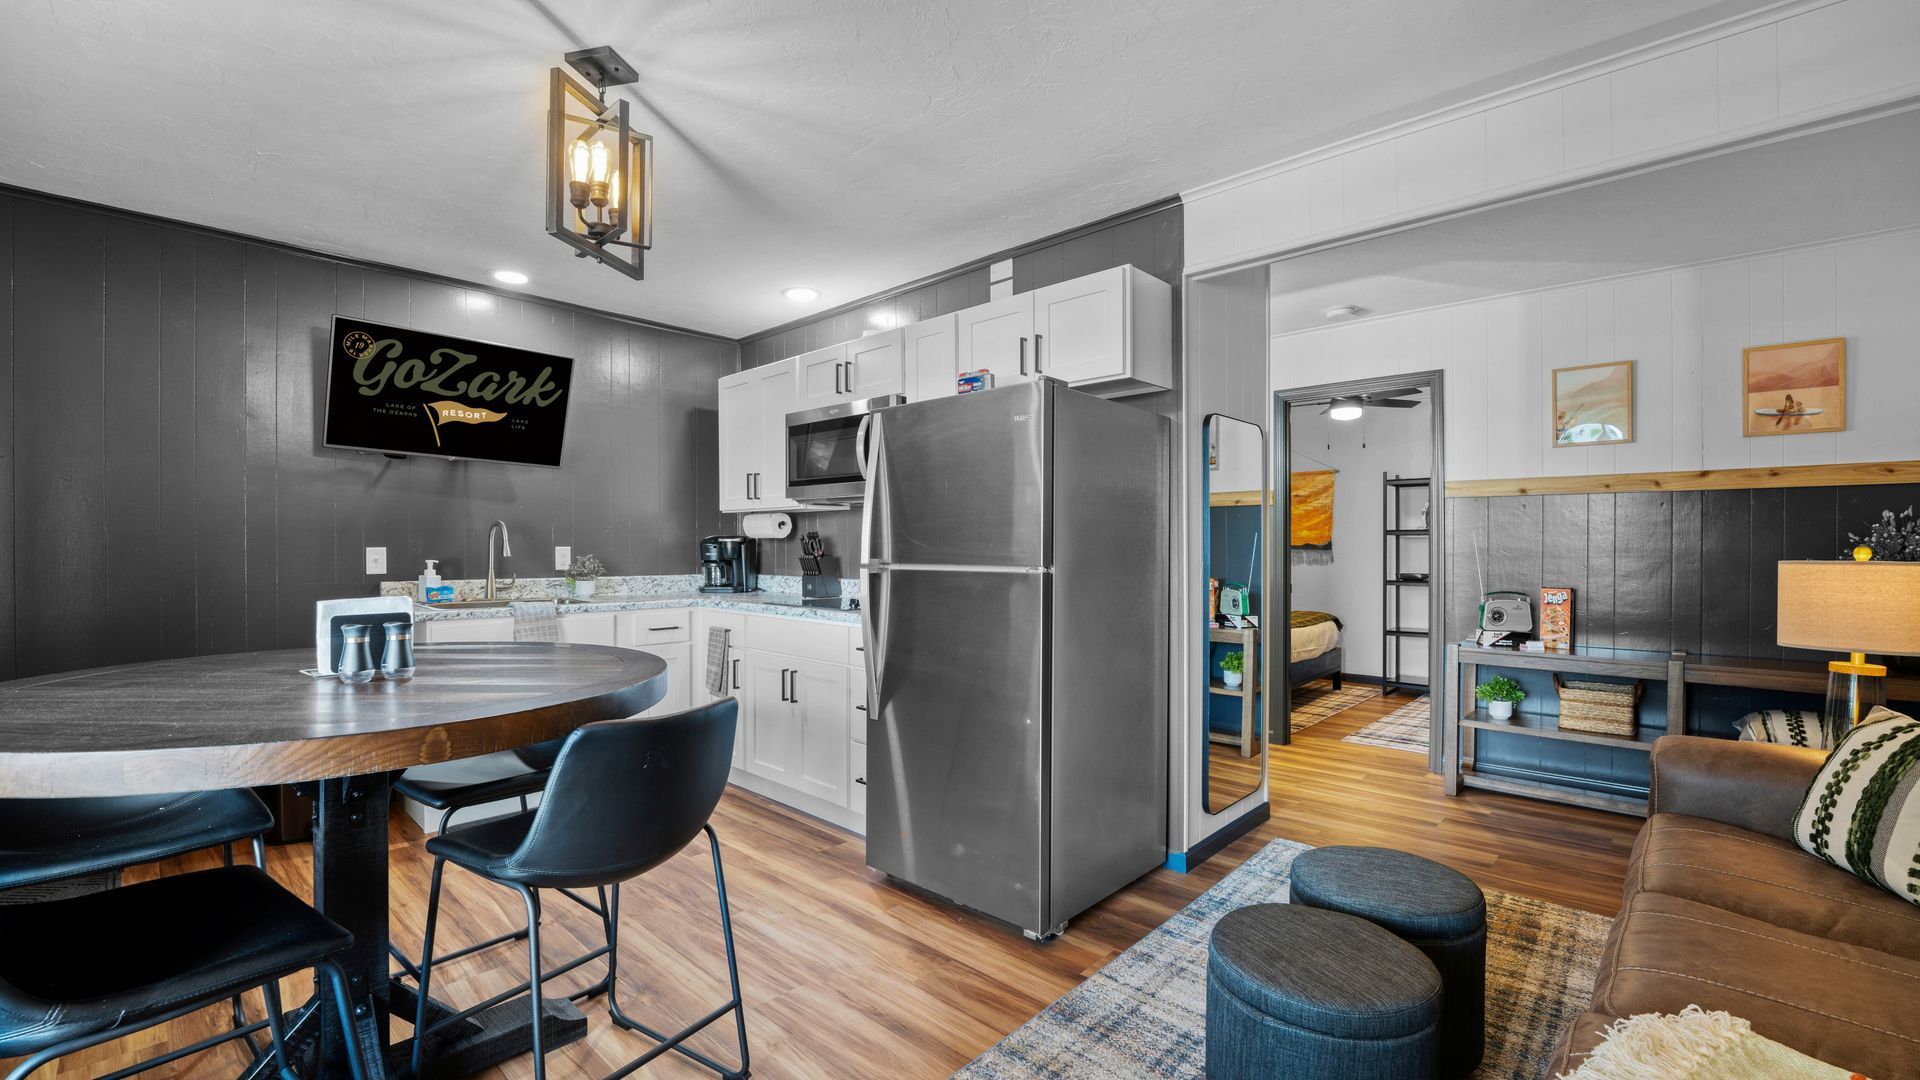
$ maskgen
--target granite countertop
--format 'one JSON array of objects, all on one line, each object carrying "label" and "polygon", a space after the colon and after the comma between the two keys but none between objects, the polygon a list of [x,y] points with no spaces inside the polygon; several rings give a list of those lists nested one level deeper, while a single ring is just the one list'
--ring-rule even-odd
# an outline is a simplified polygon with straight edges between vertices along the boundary
[{"label": "granite countertop", "polygon": [[[590,600],[565,599],[549,583],[560,579],[529,580],[515,587],[502,599],[519,600],[563,599],[558,608],[562,617],[572,614],[599,613],[680,608],[706,608],[796,618],[856,626],[860,620],[856,597],[850,594],[839,601],[805,602],[797,591],[772,590],[739,594],[700,593],[690,575],[664,578],[614,578],[601,583],[617,587],[621,591],[597,591]],[[511,617],[507,607],[446,609],[431,606],[415,601],[414,614],[417,621],[435,621]],[[383,583],[382,595],[413,595],[414,582]],[[474,593],[468,581],[450,581],[462,601],[480,598]],[[779,585],[799,579],[775,579]]]}]

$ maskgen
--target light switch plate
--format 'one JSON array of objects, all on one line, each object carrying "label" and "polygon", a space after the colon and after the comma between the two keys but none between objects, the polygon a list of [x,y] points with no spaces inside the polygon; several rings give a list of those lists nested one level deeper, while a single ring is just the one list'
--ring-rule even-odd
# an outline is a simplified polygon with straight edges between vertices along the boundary
[{"label": "light switch plate", "polygon": [[555,546],[554,551],[554,570],[563,572],[570,568],[572,558],[570,546]]},{"label": "light switch plate", "polygon": [[385,574],[387,570],[387,549],[383,547],[366,547],[365,552],[365,573],[369,575]]}]

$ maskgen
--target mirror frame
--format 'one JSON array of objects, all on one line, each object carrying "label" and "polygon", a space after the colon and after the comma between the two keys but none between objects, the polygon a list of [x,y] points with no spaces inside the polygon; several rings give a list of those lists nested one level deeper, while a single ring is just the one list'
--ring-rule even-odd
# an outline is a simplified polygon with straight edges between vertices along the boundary
[{"label": "mirror frame", "polygon": [[1200,677],[1204,707],[1200,727],[1202,766],[1202,806],[1208,814],[1220,814],[1263,789],[1270,761],[1271,705],[1268,694],[1258,694],[1254,721],[1259,750],[1247,760],[1256,762],[1254,787],[1216,805],[1212,784],[1211,679],[1211,591],[1206,582],[1213,576],[1211,562],[1213,471],[1210,460],[1217,452],[1215,421],[1224,420],[1246,425],[1257,435],[1260,497],[1258,591],[1262,599],[1255,676],[1272,686],[1269,660],[1272,655],[1267,620],[1272,607],[1270,574],[1274,509],[1273,480],[1273,449],[1267,425],[1223,412],[1209,412],[1202,417],[1201,546],[1200,617],[1208,632],[1202,643]]}]

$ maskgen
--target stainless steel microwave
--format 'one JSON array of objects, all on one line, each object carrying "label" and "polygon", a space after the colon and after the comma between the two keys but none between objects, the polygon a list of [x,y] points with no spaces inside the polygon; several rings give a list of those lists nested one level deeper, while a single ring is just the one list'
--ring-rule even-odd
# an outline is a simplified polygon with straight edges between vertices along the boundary
[{"label": "stainless steel microwave", "polygon": [[832,501],[864,498],[865,486],[863,441],[871,413],[905,403],[904,396],[896,394],[840,403],[826,407],[786,415],[786,495],[797,501]]}]

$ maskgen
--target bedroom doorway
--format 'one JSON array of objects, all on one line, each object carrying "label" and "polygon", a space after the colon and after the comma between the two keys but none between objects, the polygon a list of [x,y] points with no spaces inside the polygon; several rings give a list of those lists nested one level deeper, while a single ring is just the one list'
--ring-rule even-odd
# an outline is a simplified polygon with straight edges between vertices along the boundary
[{"label": "bedroom doorway", "polygon": [[1340,742],[1420,754],[1429,772],[1439,772],[1438,710],[1428,698],[1444,660],[1442,605],[1445,557],[1442,375],[1435,370],[1279,390],[1274,399],[1276,613],[1290,629],[1285,656],[1273,648],[1272,663],[1283,664],[1287,694],[1276,696],[1275,742],[1284,746],[1310,738],[1316,751],[1336,751]]}]

